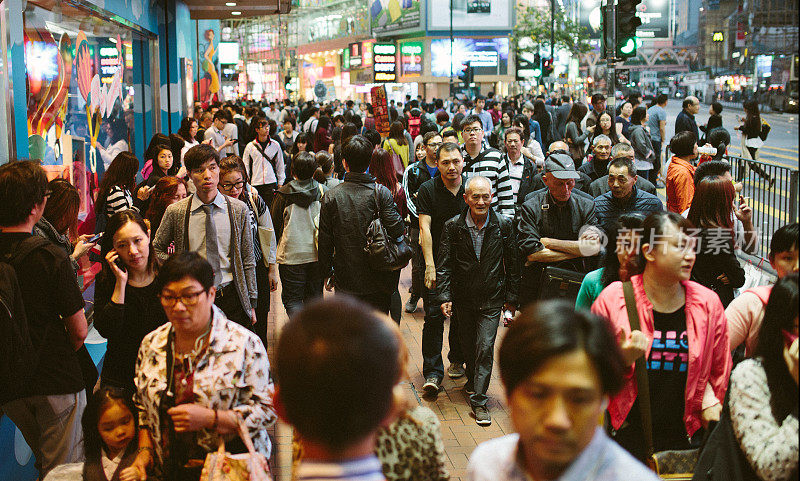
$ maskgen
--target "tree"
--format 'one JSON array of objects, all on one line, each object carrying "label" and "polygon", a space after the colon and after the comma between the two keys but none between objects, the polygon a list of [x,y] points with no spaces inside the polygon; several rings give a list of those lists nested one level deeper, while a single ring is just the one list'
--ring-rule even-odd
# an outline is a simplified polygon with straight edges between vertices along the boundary
[{"label": "tree", "polygon": [[[551,39],[551,8],[519,7],[517,11],[517,21],[512,34],[512,42],[517,52],[526,53],[539,53],[541,48],[549,55]],[[554,37],[555,49],[569,51],[574,56],[591,51],[590,37],[587,29],[569,17],[558,6],[555,10],[554,23],[555,27]]]}]

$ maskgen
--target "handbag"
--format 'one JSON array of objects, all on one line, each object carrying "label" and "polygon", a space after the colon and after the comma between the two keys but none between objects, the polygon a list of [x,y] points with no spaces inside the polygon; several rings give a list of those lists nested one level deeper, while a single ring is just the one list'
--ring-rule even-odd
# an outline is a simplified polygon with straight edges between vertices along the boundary
[{"label": "handbag", "polygon": [[[654,453],[649,385],[646,367],[646,360],[643,355],[635,362],[635,376],[638,389],[638,399],[644,434],[648,456],[647,465],[663,479],[682,481],[691,481],[699,455],[701,449],[679,450],[668,450]],[[640,330],[640,321],[635,299],[632,283],[628,281],[623,283],[624,298],[631,331]]]},{"label": "handbag", "polygon": [[366,234],[367,240],[364,250],[367,254],[370,267],[375,270],[382,271],[395,271],[404,268],[408,263],[412,256],[412,251],[408,237],[405,233],[396,239],[390,239],[380,219],[380,204],[378,198],[378,185],[376,184],[374,190],[374,197],[376,205],[376,211],[374,219],[369,224]]},{"label": "handbag", "polygon": [[540,299],[561,299],[568,300],[574,303],[577,298],[579,290],[586,273],[581,273],[565,269],[552,266],[547,266],[544,272],[543,279],[543,286]]},{"label": "handbag", "polygon": [[231,454],[226,452],[224,440],[220,441],[218,450],[207,454],[200,477],[200,481],[270,481],[269,467],[264,456],[256,452],[249,434],[240,415],[237,414],[238,433],[247,448],[248,452],[241,454]]}]

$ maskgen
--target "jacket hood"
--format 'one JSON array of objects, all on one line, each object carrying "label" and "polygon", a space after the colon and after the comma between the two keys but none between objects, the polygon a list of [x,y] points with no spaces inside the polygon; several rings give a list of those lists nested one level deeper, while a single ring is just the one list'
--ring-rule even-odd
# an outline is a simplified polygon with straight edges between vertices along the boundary
[{"label": "jacket hood", "polygon": [[283,195],[288,203],[292,203],[304,208],[306,208],[313,202],[320,199],[322,195],[319,188],[320,184],[315,179],[309,179],[305,180],[293,180],[282,187],[278,190],[278,194]]}]

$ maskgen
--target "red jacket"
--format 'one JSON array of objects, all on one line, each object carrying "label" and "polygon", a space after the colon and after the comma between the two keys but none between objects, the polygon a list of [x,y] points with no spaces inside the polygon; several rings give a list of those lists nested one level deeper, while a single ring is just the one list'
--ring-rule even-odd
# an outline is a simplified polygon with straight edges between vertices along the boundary
[{"label": "red jacket", "polygon": [[[711,290],[693,281],[684,281],[686,300],[685,309],[689,350],[685,396],[685,412],[683,417],[688,435],[692,436],[702,425],[701,416],[704,395],[708,383],[717,400],[723,401],[732,364],[724,309],[717,295]],[[608,319],[617,339],[620,332],[631,333],[621,282],[617,281],[605,288],[591,307],[592,312]],[[638,390],[635,379],[634,366],[632,365],[625,371],[623,389],[611,398],[608,408],[611,423],[614,429],[619,429],[628,415],[636,398]],[[642,275],[631,277],[640,320],[641,330],[649,339],[645,355],[649,357],[653,336],[653,307],[644,291]]]},{"label": "red jacket", "polygon": [[666,188],[667,210],[673,212],[680,214],[691,206],[694,193],[694,183],[693,179],[695,171],[695,167],[688,162],[678,157],[673,156],[667,170]]}]

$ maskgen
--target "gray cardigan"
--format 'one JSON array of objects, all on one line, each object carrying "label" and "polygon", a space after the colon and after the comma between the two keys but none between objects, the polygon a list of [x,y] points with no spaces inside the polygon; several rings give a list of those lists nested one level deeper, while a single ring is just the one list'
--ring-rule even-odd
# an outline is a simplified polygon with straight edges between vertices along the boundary
[{"label": "gray cardigan", "polygon": [[[243,308],[248,315],[251,310],[256,307],[258,295],[256,281],[254,247],[250,223],[250,215],[247,206],[241,201],[225,196],[227,203],[231,227],[231,250],[228,254],[230,259],[234,281]],[[189,196],[169,206],[166,210],[152,244],[161,262],[169,258],[168,249],[170,244],[174,243],[175,253],[188,250],[189,241],[188,236],[189,210],[193,196]]]}]

